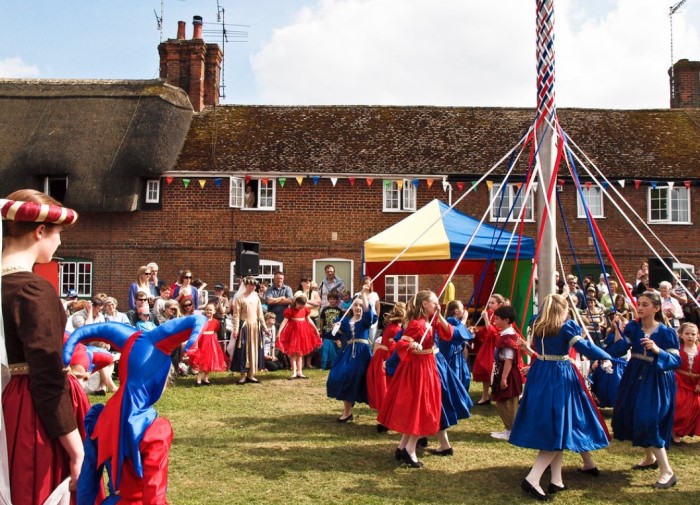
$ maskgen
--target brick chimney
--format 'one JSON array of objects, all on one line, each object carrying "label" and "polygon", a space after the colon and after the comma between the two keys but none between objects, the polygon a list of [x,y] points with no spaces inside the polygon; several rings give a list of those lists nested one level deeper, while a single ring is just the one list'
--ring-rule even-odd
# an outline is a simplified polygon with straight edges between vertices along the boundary
[{"label": "brick chimney", "polygon": [[199,112],[206,106],[214,106],[219,104],[219,90],[221,65],[223,54],[218,44],[206,44],[203,39],[203,21],[201,16],[193,16],[193,36],[192,40],[186,40],[186,22],[178,21],[177,39],[169,39],[158,46],[160,58],[160,77],[169,84],[180,87],[188,94],[195,112]]},{"label": "brick chimney", "polygon": [[[681,59],[673,65],[673,82],[670,82],[670,86],[673,86],[671,96],[670,104],[671,108],[700,108],[700,61],[690,61],[687,59]],[[669,77],[671,77],[671,69],[669,69]]]}]

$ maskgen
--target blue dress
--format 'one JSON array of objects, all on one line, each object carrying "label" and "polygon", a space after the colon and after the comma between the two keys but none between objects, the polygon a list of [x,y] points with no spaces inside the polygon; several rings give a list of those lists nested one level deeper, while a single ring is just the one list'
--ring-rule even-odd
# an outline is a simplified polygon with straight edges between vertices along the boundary
[{"label": "blue dress", "polygon": [[650,337],[661,350],[658,356],[646,352],[640,341],[644,336],[640,321],[631,321],[625,328],[622,339],[608,347],[618,354],[631,348],[632,356],[621,381],[613,414],[612,425],[615,438],[619,440],[630,440],[634,446],[664,448],[668,449],[671,441],[675,409],[676,387],[676,378],[674,370],[680,366],[679,340],[675,330],[660,324]]},{"label": "blue dress", "polygon": [[609,444],[608,436],[596,409],[587,395],[575,370],[568,358],[569,347],[573,346],[578,352],[592,359],[611,359],[608,354],[591,342],[582,338],[582,330],[575,322],[567,320],[556,336],[540,337],[535,338],[536,349],[539,355],[533,362],[531,366],[509,440],[511,444],[521,447],[549,451],[560,451],[566,449],[575,452],[591,451],[605,447]]},{"label": "blue dress", "polygon": [[602,408],[607,407],[614,407],[623,374],[628,364],[626,357],[627,350],[619,354],[622,350],[620,346],[613,348],[610,347],[616,334],[612,333],[604,340],[603,347],[612,357],[612,374],[606,372],[599,366],[588,376],[591,384],[591,391],[598,400],[598,406]]},{"label": "blue dress", "polygon": [[444,430],[454,425],[458,424],[458,419],[465,419],[470,417],[470,409],[473,403],[465,387],[450,367],[442,352],[436,352],[435,358],[441,389],[441,403],[440,430]]},{"label": "blue dress", "polygon": [[450,367],[468,393],[470,387],[471,375],[468,364],[462,352],[465,346],[469,344],[473,338],[473,336],[462,322],[450,316],[447,320],[454,327],[452,340],[448,341],[438,340],[438,346]]},{"label": "blue dress", "polygon": [[353,325],[349,317],[342,319],[340,329],[344,336],[343,342],[346,346],[329,373],[327,381],[327,396],[343,401],[367,403],[366,373],[372,357],[372,352],[369,340],[370,327],[378,319],[371,305],[369,311],[363,311],[362,318]]}]

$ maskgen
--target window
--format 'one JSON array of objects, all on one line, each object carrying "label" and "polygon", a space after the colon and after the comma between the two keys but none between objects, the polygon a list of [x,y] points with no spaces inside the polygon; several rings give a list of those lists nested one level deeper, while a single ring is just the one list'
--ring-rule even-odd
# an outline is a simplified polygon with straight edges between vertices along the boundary
[{"label": "window", "polygon": [[387,212],[398,211],[416,211],[416,187],[411,180],[404,180],[398,181],[389,181],[383,185],[383,211]]},{"label": "window", "polygon": [[[504,221],[507,217],[510,222],[514,222],[519,220],[522,206],[526,189],[524,184],[509,184],[501,191],[501,184],[494,183],[491,188],[490,196],[491,206],[491,221]],[[521,218],[526,221],[534,221],[534,184],[527,201],[525,210]],[[518,192],[520,186],[522,189]]]},{"label": "window", "polygon": [[[274,275],[277,271],[284,271],[282,262],[261,259],[259,262],[260,271],[260,275],[256,277],[259,281],[266,280],[271,286]],[[230,263],[230,276],[229,285],[232,290],[234,289],[236,276],[235,275],[235,268],[236,262],[234,261]],[[285,277],[285,284],[292,286],[290,280]]]},{"label": "window", "polygon": [[153,180],[147,180],[146,182],[145,203],[150,204],[156,204],[160,202],[160,179],[155,179]]},{"label": "window", "polygon": [[649,188],[648,193],[648,221],[651,223],[667,223],[690,224],[690,193],[688,188],[683,187],[677,188],[664,187],[662,188]]},{"label": "window", "polygon": [[385,278],[385,300],[391,303],[402,302],[406,303],[411,298],[418,292],[418,275],[387,275]]},{"label": "window", "polygon": [[88,297],[92,296],[93,273],[93,265],[92,261],[83,259],[66,259],[60,262],[59,271],[59,292],[63,298],[69,289],[75,289],[80,297]]},{"label": "window", "polygon": [[229,206],[235,208],[258,210],[275,210],[275,206],[276,188],[275,179],[255,179],[251,180],[246,183],[243,178],[231,177],[230,188],[230,199]]},{"label": "window", "polygon": [[580,192],[582,193],[577,195],[578,218],[587,218],[583,203],[581,199],[581,194],[583,195],[583,198],[593,218],[604,218],[603,199],[603,194],[600,187],[590,187],[592,188],[582,187]]},{"label": "window", "polygon": [[326,278],[325,269],[325,265],[333,265],[336,277],[342,279],[347,290],[354,294],[354,279],[353,275],[354,269],[354,261],[348,259],[333,257],[329,257],[313,260],[313,278],[319,285]]},{"label": "window", "polygon": [[65,200],[66,191],[67,189],[68,181],[66,176],[48,176],[44,178],[44,193],[61,202]]}]

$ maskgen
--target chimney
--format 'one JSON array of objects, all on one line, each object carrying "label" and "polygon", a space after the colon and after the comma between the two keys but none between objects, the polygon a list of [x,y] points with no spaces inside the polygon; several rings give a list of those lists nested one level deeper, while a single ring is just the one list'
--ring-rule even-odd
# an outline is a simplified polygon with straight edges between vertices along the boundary
[{"label": "chimney", "polygon": [[178,21],[177,39],[169,39],[158,46],[160,58],[160,77],[170,84],[182,88],[188,95],[195,111],[199,112],[206,106],[217,106],[219,102],[220,71],[223,54],[218,44],[205,44],[202,35],[203,20],[201,16],[193,16],[193,23],[194,31],[192,40],[185,40],[185,21]]},{"label": "chimney", "polygon": [[700,108],[700,61],[690,61],[687,59],[681,59],[674,64],[672,69],[669,69],[671,98],[670,103],[671,108]]}]

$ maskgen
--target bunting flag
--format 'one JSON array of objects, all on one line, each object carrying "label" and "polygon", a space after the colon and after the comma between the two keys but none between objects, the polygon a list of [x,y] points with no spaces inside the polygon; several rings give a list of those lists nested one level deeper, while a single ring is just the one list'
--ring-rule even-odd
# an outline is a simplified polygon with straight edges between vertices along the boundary
[{"label": "bunting flag", "polygon": [[246,185],[249,183],[250,183],[252,177],[250,175],[246,175],[245,177],[245,181]]},{"label": "bunting flag", "polygon": [[267,186],[269,182],[269,178],[262,178],[261,181],[264,186]]},{"label": "bunting flag", "polygon": [[514,184],[515,188],[519,191],[520,190],[522,186],[522,182],[519,182]]},{"label": "bunting flag", "polygon": [[650,181],[650,184],[653,190],[656,190],[657,188],[657,182],[655,181]]},{"label": "bunting flag", "polygon": [[640,186],[642,181],[637,179],[633,180],[635,188],[635,189],[639,189]]},{"label": "bunting flag", "polygon": [[400,180],[395,181],[397,182],[397,186],[399,190],[402,190],[404,181],[400,179]]},{"label": "bunting flag", "polygon": [[301,186],[304,178],[303,176],[298,176],[297,175],[296,180],[299,186]]},{"label": "bunting flag", "polygon": [[586,189],[590,190],[592,186],[592,182],[591,181],[587,181],[586,183],[585,181],[585,185]]},{"label": "bunting flag", "polygon": [[430,178],[425,180],[429,189],[432,187],[434,181],[435,180]]},{"label": "bunting flag", "polygon": [[477,181],[472,181],[471,184],[472,189],[475,193],[477,190]]},{"label": "bunting flag", "polygon": [[443,192],[447,192],[447,188],[449,187],[449,184],[446,179],[443,179],[442,182]]},{"label": "bunting flag", "polygon": [[609,185],[607,181],[603,181],[601,184],[601,185],[603,189],[607,189]]},{"label": "bunting flag", "polygon": [[389,180],[384,180],[383,183],[384,187],[387,188],[391,185],[391,181]]},{"label": "bunting flag", "polygon": [[320,176],[313,176],[312,179],[313,184],[316,185],[317,185],[320,179]]},{"label": "bunting flag", "polygon": [[625,180],[623,179],[621,179],[617,181],[621,188],[624,189],[625,185]]},{"label": "bunting flag", "polygon": [[165,180],[168,185],[169,185],[173,182],[174,178],[172,177],[165,177]]},{"label": "bunting flag", "polygon": [[220,187],[222,183],[222,179],[220,178],[215,178],[214,181],[216,187]]},{"label": "bunting flag", "polygon": [[198,181],[201,189],[205,189],[204,188],[206,184],[206,179],[199,179]]},{"label": "bunting flag", "polygon": [[349,179],[350,185],[354,187],[356,179],[355,177],[349,177]]},{"label": "bunting flag", "polygon": [[563,187],[565,184],[565,180],[563,179],[557,179],[557,185],[558,185]]},{"label": "bunting flag", "polygon": [[366,178],[366,183],[368,187],[371,186],[374,180],[373,178]]},{"label": "bunting flag", "polygon": [[338,177],[331,177],[330,180],[332,184],[333,187],[335,187],[337,183],[338,179]]},{"label": "bunting flag", "polygon": [[412,184],[413,182],[414,187],[417,189],[419,185],[419,179],[413,179]]},{"label": "bunting flag", "polygon": [[183,184],[185,188],[189,188],[188,187],[190,183],[190,179],[183,179]]},{"label": "bunting flag", "polygon": [[464,183],[460,181],[461,182],[457,182],[456,184],[459,191],[462,192],[464,187]]},{"label": "bunting flag", "polygon": [[684,185],[686,188],[690,188],[691,184],[691,181],[687,180],[685,182],[684,180]]},{"label": "bunting flag", "polygon": [[284,186],[286,182],[286,178],[284,177],[282,177],[278,179],[279,183],[281,187],[285,187]]},{"label": "bunting flag", "polygon": [[674,186],[674,182],[668,182],[668,187],[672,190]]},{"label": "bunting flag", "polygon": [[486,181],[487,190],[490,192],[492,188],[493,184],[493,182],[489,180]]}]

